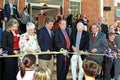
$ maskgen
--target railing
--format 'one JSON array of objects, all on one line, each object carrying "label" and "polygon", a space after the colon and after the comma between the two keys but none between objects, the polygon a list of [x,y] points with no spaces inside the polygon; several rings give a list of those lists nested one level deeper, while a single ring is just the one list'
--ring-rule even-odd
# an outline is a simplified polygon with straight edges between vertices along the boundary
[{"label": "railing", "polygon": [[[118,57],[120,54],[119,55],[116,51],[114,54],[105,55],[107,54],[94,53],[90,53],[86,51],[82,52],[84,51],[74,52],[69,52],[66,50],[62,48],[59,52],[53,51],[44,51],[37,53],[31,53],[35,55],[46,54],[55,54],[53,55],[61,54],[65,55],[65,56],[69,54],[82,55],[89,55],[87,56],[91,55],[100,56],[104,56],[111,57],[118,58]],[[0,58],[11,57],[21,57],[25,55],[27,54],[23,54],[21,53],[17,55],[7,55],[7,53],[4,53],[2,57],[1,55]]]}]

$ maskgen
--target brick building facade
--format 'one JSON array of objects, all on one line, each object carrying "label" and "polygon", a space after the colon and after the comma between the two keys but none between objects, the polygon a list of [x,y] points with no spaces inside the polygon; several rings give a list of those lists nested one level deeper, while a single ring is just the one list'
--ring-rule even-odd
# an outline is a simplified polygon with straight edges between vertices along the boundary
[{"label": "brick building facade", "polygon": [[[81,2],[81,13],[86,15],[88,18],[90,22],[89,21],[90,24],[94,22],[97,22],[97,18],[100,16],[103,16],[105,19],[104,18],[105,22],[105,23],[112,24],[110,23],[114,23],[114,0],[109,0],[111,1],[107,0],[80,0]],[[64,15],[66,16],[68,14],[68,10],[70,7],[70,0],[63,0],[64,2],[64,6],[63,4],[64,8],[63,6],[64,10]],[[26,2],[25,4],[26,0],[18,0],[19,2],[19,12],[21,12],[25,6]],[[112,7],[111,8],[111,10],[109,11],[103,11],[103,7],[106,6]],[[3,9],[3,4],[4,0],[1,0],[0,4],[0,8],[1,6]],[[102,4],[102,8],[101,6]]]},{"label": "brick building facade", "polygon": [[[101,0],[86,0],[82,0],[82,14],[86,14],[86,15],[88,18],[90,22],[90,24],[94,22],[97,22],[98,17],[100,16],[104,17],[104,21],[106,24],[110,24],[114,23],[114,0],[109,0],[111,1],[107,0],[102,0],[103,2],[103,5],[102,6],[103,6],[101,10],[101,5],[101,3],[102,5]],[[106,6],[112,7],[111,8],[111,10],[109,11],[105,11],[102,9]],[[104,11],[101,11],[102,10]],[[101,15],[102,14],[104,15]]]}]

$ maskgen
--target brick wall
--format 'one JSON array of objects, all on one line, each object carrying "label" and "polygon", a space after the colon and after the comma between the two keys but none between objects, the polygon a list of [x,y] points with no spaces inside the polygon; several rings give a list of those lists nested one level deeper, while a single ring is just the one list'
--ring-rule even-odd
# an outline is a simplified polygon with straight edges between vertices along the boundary
[{"label": "brick wall", "polygon": [[3,1],[5,0],[0,0],[0,8],[3,8]]},{"label": "brick wall", "polygon": [[105,23],[109,25],[114,23],[114,7],[115,9],[114,4],[114,0],[103,0],[104,2],[104,6],[108,6],[111,7],[111,11],[106,12],[105,10],[104,12],[104,17]]},{"label": "brick wall", "polygon": [[100,15],[100,0],[82,0],[81,8],[82,14],[85,14],[89,20],[89,21],[90,26],[91,24],[97,21],[97,19]]},{"label": "brick wall", "polygon": [[68,13],[68,10],[70,6],[69,7],[70,3],[69,1],[71,0],[64,0],[64,16],[65,18]]},{"label": "brick wall", "polygon": [[[93,24],[92,23],[97,21],[97,19],[100,15],[100,0],[82,0],[82,7],[81,11],[82,9],[82,14],[85,14],[88,18],[90,22],[89,23],[89,24]],[[103,1],[103,6],[107,6],[111,7],[111,11],[106,12],[106,11],[103,12],[104,16],[103,14],[104,18],[105,21],[104,22],[108,24],[108,25],[114,23],[114,0],[103,0],[104,2]]]},{"label": "brick wall", "polygon": [[24,7],[26,6],[25,3],[26,0],[19,0],[19,12],[23,11]]}]

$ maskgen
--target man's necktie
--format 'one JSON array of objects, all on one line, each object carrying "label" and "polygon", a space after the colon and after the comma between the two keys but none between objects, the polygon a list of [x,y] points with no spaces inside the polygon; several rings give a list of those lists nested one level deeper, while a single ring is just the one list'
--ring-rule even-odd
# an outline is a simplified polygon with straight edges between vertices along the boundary
[{"label": "man's necktie", "polygon": [[93,34],[92,43],[93,45],[96,38],[95,34]]},{"label": "man's necktie", "polygon": [[67,49],[70,49],[70,43],[69,38],[65,30],[64,31],[64,35],[66,42]]}]

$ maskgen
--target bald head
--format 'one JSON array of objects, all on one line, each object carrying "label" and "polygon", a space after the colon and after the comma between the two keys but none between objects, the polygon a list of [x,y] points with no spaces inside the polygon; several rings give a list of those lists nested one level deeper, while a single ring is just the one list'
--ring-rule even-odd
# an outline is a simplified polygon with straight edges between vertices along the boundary
[{"label": "bald head", "polygon": [[103,17],[98,17],[98,24],[102,24],[104,19]]}]

